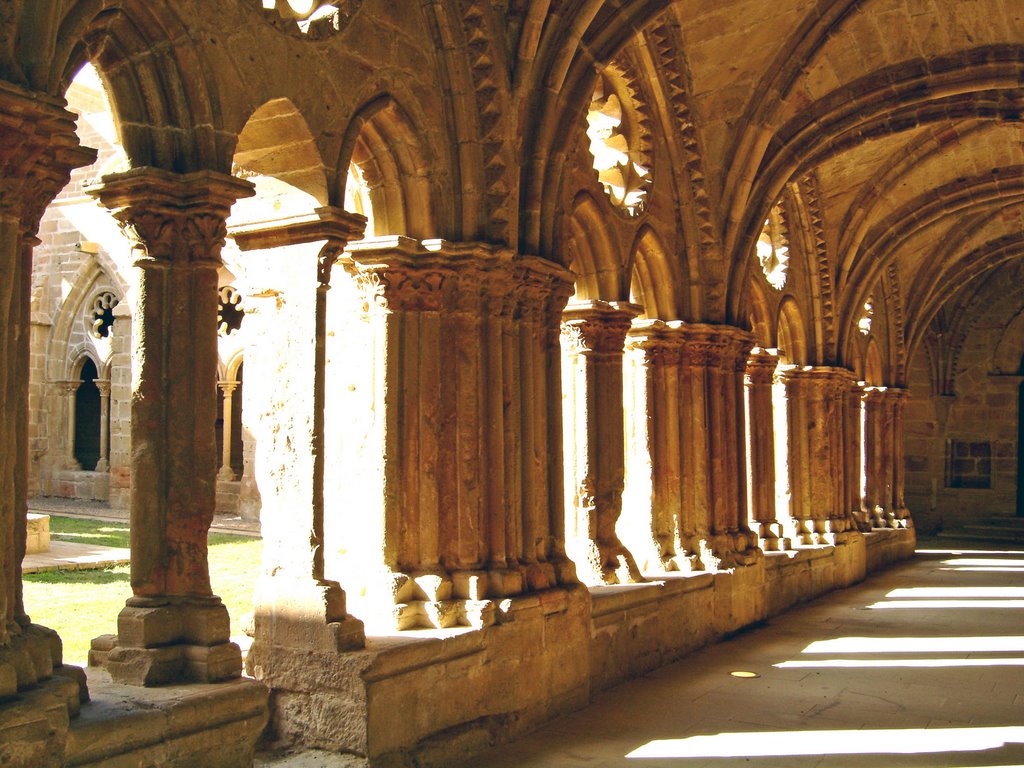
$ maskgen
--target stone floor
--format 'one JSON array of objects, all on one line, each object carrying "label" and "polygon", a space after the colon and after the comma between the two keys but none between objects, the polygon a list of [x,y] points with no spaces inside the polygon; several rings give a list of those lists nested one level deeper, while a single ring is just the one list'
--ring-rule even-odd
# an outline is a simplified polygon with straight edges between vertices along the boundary
[{"label": "stone floor", "polygon": [[[592,705],[510,745],[501,746],[463,765],[491,768],[564,768],[617,766],[691,768],[749,766],[760,768],[876,768],[898,766],[1024,766],[1024,551],[934,540],[920,542],[918,559],[774,619],[767,625],[716,645],[665,668],[599,695]],[[751,677],[732,677],[733,672],[754,673]]]}]

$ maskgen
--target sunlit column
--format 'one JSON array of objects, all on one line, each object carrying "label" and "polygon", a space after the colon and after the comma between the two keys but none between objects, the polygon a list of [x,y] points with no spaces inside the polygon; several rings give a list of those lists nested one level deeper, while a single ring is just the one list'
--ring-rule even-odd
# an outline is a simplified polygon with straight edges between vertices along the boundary
[{"label": "sunlit column", "polygon": [[894,440],[892,426],[893,408],[885,387],[866,387],[863,394],[864,422],[865,489],[864,506],[870,515],[873,527],[884,528],[895,527],[895,517],[892,505],[893,496]]},{"label": "sunlit column", "polygon": [[623,500],[623,508],[618,527],[623,542],[634,555],[645,573],[681,570],[689,567],[689,562],[681,555],[678,520],[681,508],[679,410],[679,340],[677,325],[655,320],[634,321],[626,340],[625,410],[626,414],[626,482]]},{"label": "sunlit column", "polygon": [[222,393],[222,450],[221,465],[218,475],[218,479],[228,481],[237,479],[232,468],[232,452],[233,422],[232,417],[233,397],[238,385],[238,381],[219,381],[218,386]]},{"label": "sunlit column", "polygon": [[761,548],[766,551],[776,551],[788,548],[789,543],[776,516],[776,447],[775,416],[773,404],[773,383],[779,360],[778,351],[759,348],[755,348],[748,359],[746,370],[746,409],[748,444],[748,500],[751,522],[756,526]]},{"label": "sunlit column", "polygon": [[217,463],[215,434],[217,350],[217,274],[228,212],[235,199],[252,194],[252,184],[207,170],[183,175],[145,167],[109,176],[88,191],[113,213],[131,242],[138,299],[133,316],[133,344],[131,544],[131,582],[133,594],[118,618],[118,644],[107,656],[107,667],[115,681],[145,686],[182,679],[209,681],[238,676],[242,668],[239,647],[229,641],[228,611],[210,587],[206,538],[214,515]]},{"label": "sunlit column", "polygon": [[97,379],[95,383],[100,394],[100,428],[99,459],[96,466],[96,472],[106,472],[109,468],[109,422],[111,381]]},{"label": "sunlit column", "polygon": [[845,410],[850,373],[844,369],[821,366],[786,369],[783,374],[786,390],[789,430],[789,459],[792,527],[794,538],[803,544],[837,543],[851,526],[849,514],[846,509],[844,428]]},{"label": "sunlit column", "polygon": [[640,311],[635,305],[617,302],[588,301],[570,303],[563,314],[562,335],[567,364],[565,368],[567,397],[566,426],[566,472],[567,488],[572,490],[571,503],[567,503],[567,536],[570,556],[575,560],[583,581],[593,584],[639,581],[642,577],[633,557],[618,538],[616,527],[621,511],[625,472],[623,394],[623,359],[625,338],[631,321]]},{"label": "sunlit column", "polygon": [[[336,208],[322,207],[307,215],[234,227],[230,233],[247,258],[263,263],[266,284],[250,284],[250,332],[258,345],[246,359],[246,390],[257,390],[259,419],[256,447],[257,480],[261,490],[261,530],[264,542],[261,571],[254,598],[254,640],[246,665],[253,675],[269,684],[295,688],[295,667],[307,653],[331,653],[364,645],[363,623],[347,614],[346,595],[339,583],[325,574],[325,434],[327,301],[335,264],[349,240],[360,238],[365,222],[363,218]],[[224,389],[224,465],[230,472],[231,391]]]},{"label": "sunlit column", "polygon": [[845,437],[845,507],[849,514],[852,526],[865,529],[869,527],[867,523],[862,509],[863,463],[862,433],[863,429],[863,410],[862,403],[863,385],[851,375],[846,394],[844,431]]},{"label": "sunlit column", "polygon": [[358,540],[335,558],[339,570],[359,585],[357,611],[371,622],[401,628],[487,625],[496,619],[496,600],[576,582],[574,567],[565,557],[560,488],[554,483],[560,411],[556,361],[557,322],[571,284],[569,273],[553,264],[480,244],[386,238],[353,243],[344,256],[349,306],[337,307],[349,363],[340,374],[331,407],[341,412],[349,402],[374,416],[347,426],[347,447],[333,444],[332,479],[339,515],[331,524],[343,527],[349,509],[358,511]]},{"label": "sunlit column", "polygon": [[59,383],[65,404],[66,422],[66,432],[64,465],[65,469],[76,471],[80,470],[81,466],[75,455],[76,445],[77,400],[76,396],[81,382],[77,380],[68,380]]}]

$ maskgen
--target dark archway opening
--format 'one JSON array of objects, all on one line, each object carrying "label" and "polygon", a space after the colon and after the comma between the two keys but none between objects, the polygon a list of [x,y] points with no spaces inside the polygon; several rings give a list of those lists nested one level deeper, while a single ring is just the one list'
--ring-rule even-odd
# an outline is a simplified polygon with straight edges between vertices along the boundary
[{"label": "dark archway opening", "polygon": [[100,436],[101,404],[100,393],[95,381],[98,374],[96,366],[92,360],[87,359],[83,365],[79,377],[81,382],[75,396],[75,457],[84,471],[94,471],[100,458]]},{"label": "dark archway opening", "polygon": [[[1017,517],[1024,517],[1024,381],[1019,385],[1018,408],[1017,462],[1017,484],[1016,513]],[[1024,371],[1024,362],[1022,362],[1022,371]]]}]

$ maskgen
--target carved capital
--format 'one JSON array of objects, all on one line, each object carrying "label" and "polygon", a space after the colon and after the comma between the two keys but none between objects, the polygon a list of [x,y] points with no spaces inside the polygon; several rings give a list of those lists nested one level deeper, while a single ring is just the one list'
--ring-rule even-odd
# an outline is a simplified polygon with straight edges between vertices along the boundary
[{"label": "carved capital", "polygon": [[220,252],[226,236],[226,219],[235,200],[253,195],[252,183],[211,171],[203,171],[187,174],[176,174],[153,168],[137,168],[127,172],[105,176],[101,183],[89,187],[86,191],[112,212],[132,244],[135,264],[142,267],[161,267],[173,265],[214,266],[220,264]]},{"label": "carved capital", "polygon": [[775,379],[776,371],[780,359],[777,350],[770,350],[762,348],[754,348],[746,359],[745,382],[748,386],[771,386]]},{"label": "carved capital", "polygon": [[622,354],[626,337],[633,319],[640,313],[639,306],[621,302],[590,301],[590,302],[571,302],[562,315],[563,336],[570,340],[571,348],[580,353],[611,354]]}]

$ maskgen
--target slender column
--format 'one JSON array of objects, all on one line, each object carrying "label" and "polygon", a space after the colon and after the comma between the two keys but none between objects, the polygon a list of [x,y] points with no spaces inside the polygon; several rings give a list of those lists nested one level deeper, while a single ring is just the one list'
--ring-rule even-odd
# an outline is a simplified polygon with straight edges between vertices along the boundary
[{"label": "slender column", "polygon": [[853,525],[862,530],[870,530],[870,523],[863,512],[862,503],[863,471],[862,433],[863,417],[862,399],[863,393],[863,384],[854,380],[852,375],[846,392],[844,433],[845,437],[845,505]]},{"label": "slender column", "polygon": [[[47,95],[25,91],[7,82],[0,82],[0,422],[6,426],[0,433],[0,698],[5,698],[48,677],[62,664],[60,641],[53,631],[32,624],[23,604],[21,564],[26,544],[29,459],[28,446],[28,385],[32,249],[40,242],[35,237],[44,209],[68,180],[72,169],[93,162],[96,153],[80,148],[74,130],[74,116]],[[68,702],[72,715],[77,709],[78,699]],[[82,681],[82,697],[87,696]]]},{"label": "slender column", "polygon": [[568,485],[574,489],[572,505],[567,508],[575,534],[568,542],[571,546],[569,553],[583,573],[582,580],[593,584],[643,580],[633,557],[619,539],[615,528],[621,512],[625,473],[623,391],[623,363],[624,341],[632,319],[640,312],[637,306],[618,302],[580,302],[570,304],[563,314],[563,337],[573,379],[568,404],[567,423],[573,423],[574,461],[566,465]]},{"label": "slender column", "polygon": [[745,377],[746,399],[748,474],[748,503],[750,520],[757,530],[760,547],[767,552],[789,549],[790,541],[784,534],[776,513],[776,457],[777,445],[775,429],[776,418],[773,405],[773,384],[779,360],[778,351],[759,348],[755,348],[748,358]]},{"label": "slender column", "polygon": [[624,544],[636,557],[644,573],[689,570],[679,537],[679,519],[681,503],[680,416],[679,373],[680,341],[677,325],[656,320],[634,321],[626,341],[626,358],[629,374],[626,378],[626,482],[619,528]]},{"label": "slender column", "polygon": [[65,411],[67,416],[64,465],[66,470],[77,471],[82,467],[75,456],[75,447],[77,412],[77,400],[76,396],[81,382],[76,380],[67,380],[59,383],[65,402]]},{"label": "slender column", "polygon": [[846,505],[845,475],[846,463],[846,450],[844,446],[844,415],[851,374],[844,369],[828,367],[790,368],[784,372],[789,425],[789,462],[792,503],[791,509],[793,538],[803,545],[839,543],[852,524]]},{"label": "slender column", "polygon": [[229,641],[229,620],[226,608],[210,587],[206,537],[214,515],[217,462],[215,437],[217,344],[217,271],[225,235],[225,219],[235,199],[253,194],[250,183],[209,171],[180,175],[152,168],[141,168],[108,177],[88,191],[113,213],[132,243],[138,301],[134,309],[132,419],[131,576],[132,594],[118,618],[118,645],[107,656],[107,667],[116,682],[150,685],[179,680],[211,681],[238,676],[242,670],[239,647]]},{"label": "slender column", "polygon": [[218,386],[222,393],[222,449],[221,466],[217,476],[219,480],[232,481],[236,479],[232,466],[232,446],[233,430],[232,413],[233,397],[238,385],[238,381],[218,381]]},{"label": "slender column", "polygon": [[95,383],[99,391],[100,399],[100,440],[99,459],[96,466],[96,472],[107,472],[109,468],[109,421],[111,381],[96,379]]},{"label": "slender column", "polygon": [[[261,527],[264,540],[263,566],[255,594],[255,637],[247,664],[255,676],[275,686],[294,682],[293,669],[306,652],[332,653],[364,645],[363,624],[347,614],[345,594],[338,582],[325,577],[324,427],[327,297],[334,265],[348,241],[360,237],[366,220],[337,208],[323,207],[308,215],[268,224],[254,224],[234,229],[232,235],[240,249],[266,265],[266,274],[273,275],[274,287],[253,292],[255,335],[265,346],[247,359],[247,387],[260,387],[261,399],[259,433],[256,444],[262,493]],[[225,465],[230,469],[229,430],[225,429]],[[225,392],[225,426],[230,421],[230,396]]]}]

